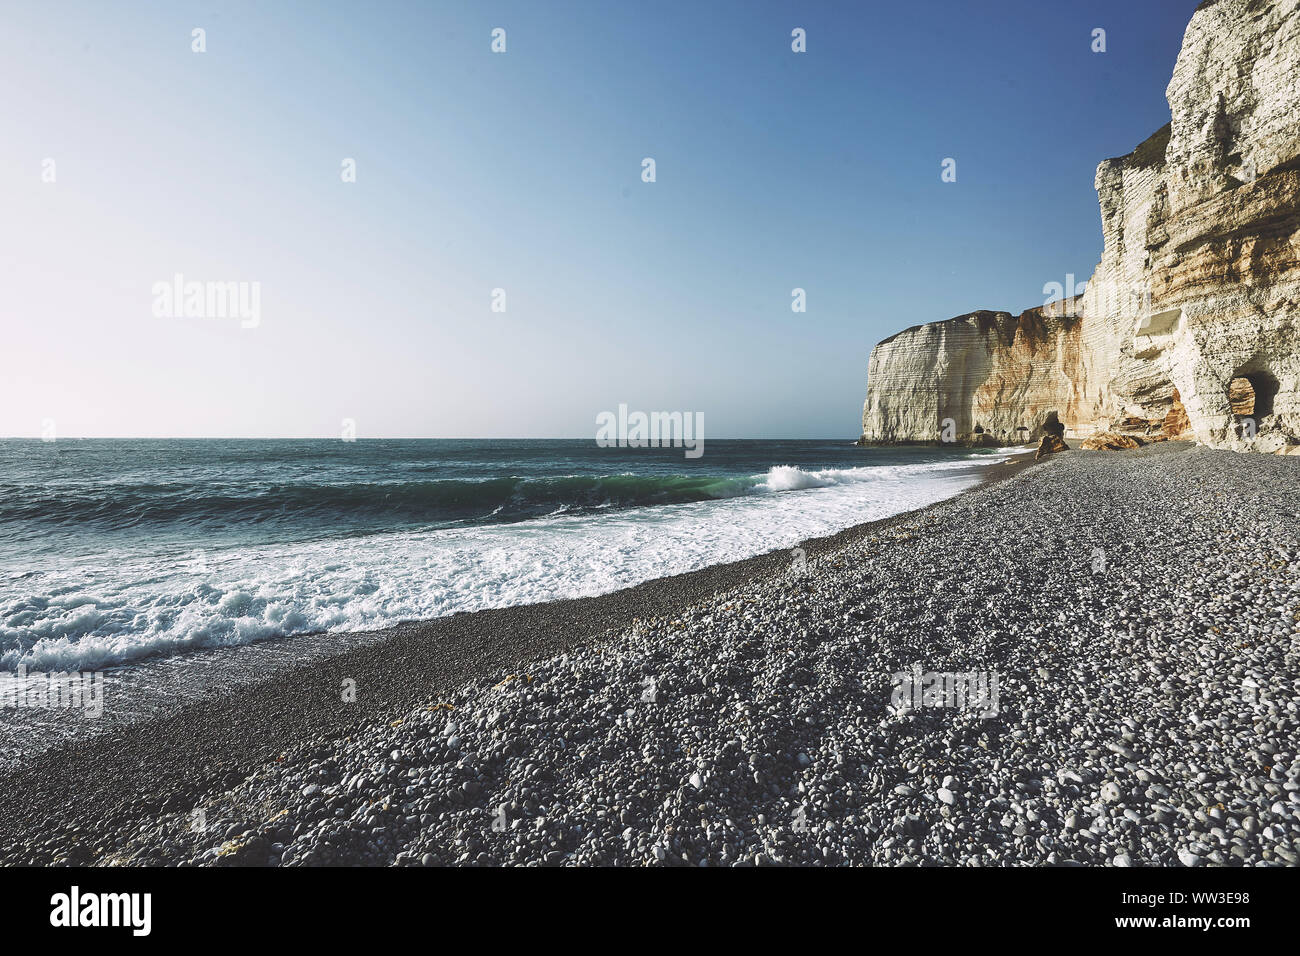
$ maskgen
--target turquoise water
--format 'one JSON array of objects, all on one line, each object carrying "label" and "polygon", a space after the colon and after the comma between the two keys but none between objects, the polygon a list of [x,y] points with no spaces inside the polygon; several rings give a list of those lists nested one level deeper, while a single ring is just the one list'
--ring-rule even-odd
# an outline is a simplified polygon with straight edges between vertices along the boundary
[{"label": "turquoise water", "polygon": [[703,457],[687,460],[680,448],[600,448],[591,441],[62,440],[53,442],[0,440],[0,664],[81,669],[312,630],[364,629],[459,611],[609,591],[655,577],[757,554],[946,497],[977,481],[980,470],[1005,454],[934,448],[864,449],[843,441],[708,441]]}]

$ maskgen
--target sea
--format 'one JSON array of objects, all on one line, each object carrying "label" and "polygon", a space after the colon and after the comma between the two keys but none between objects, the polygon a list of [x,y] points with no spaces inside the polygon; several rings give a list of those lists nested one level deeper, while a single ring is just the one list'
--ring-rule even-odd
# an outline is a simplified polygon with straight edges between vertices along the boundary
[{"label": "sea", "polygon": [[597,595],[667,575],[797,546],[801,541],[940,501],[976,484],[984,471],[1016,450],[918,447],[862,448],[846,440],[709,440],[700,458],[687,458],[681,448],[603,448],[588,440],[0,440],[0,671],[94,671],[203,650],[208,652],[313,632],[365,632],[404,621],[555,599]]}]

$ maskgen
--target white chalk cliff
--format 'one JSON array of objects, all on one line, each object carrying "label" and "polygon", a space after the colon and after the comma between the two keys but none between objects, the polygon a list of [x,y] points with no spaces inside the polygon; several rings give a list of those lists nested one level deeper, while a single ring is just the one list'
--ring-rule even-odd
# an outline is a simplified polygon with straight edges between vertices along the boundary
[{"label": "white chalk cliff", "polygon": [[1270,452],[1300,448],[1300,0],[1207,0],[1192,15],[1167,93],[1172,121],[1127,156],[1101,162],[1095,178],[1105,241],[1101,260],[1081,297],[1013,314],[981,311],[908,329],[878,344],[870,356],[862,438],[866,442],[935,441],[953,437],[1008,443],[1035,439],[1059,420],[1067,438],[1114,432],[1160,437],[1191,437],[1208,445]]}]

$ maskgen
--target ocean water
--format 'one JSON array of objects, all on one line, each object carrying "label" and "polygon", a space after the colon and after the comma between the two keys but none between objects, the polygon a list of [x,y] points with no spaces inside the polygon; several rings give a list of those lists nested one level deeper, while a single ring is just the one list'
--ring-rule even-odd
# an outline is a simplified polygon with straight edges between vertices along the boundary
[{"label": "ocean water", "polygon": [[596,595],[654,578],[762,553],[941,500],[977,483],[983,470],[1012,451],[916,448],[863,449],[842,441],[708,441],[701,459],[685,459],[682,449],[603,449],[588,441],[58,440],[0,440],[0,670],[93,670],[199,649],[241,645],[296,633],[372,629],[403,621],[565,597]]}]

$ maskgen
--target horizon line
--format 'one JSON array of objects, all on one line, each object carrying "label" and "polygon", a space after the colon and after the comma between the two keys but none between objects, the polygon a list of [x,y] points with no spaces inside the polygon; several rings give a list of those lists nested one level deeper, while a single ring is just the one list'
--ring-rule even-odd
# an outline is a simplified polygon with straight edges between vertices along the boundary
[{"label": "horizon line", "polygon": [[[346,444],[374,441],[590,441],[595,442],[595,438],[590,436],[552,437],[506,436],[497,437],[487,436],[433,437],[376,436],[346,440],[338,437],[316,436],[139,436],[61,436],[54,439],[45,439],[38,435],[15,435],[11,436],[0,436],[0,441],[32,441],[47,444],[56,444],[62,441],[230,441],[335,441]],[[855,441],[858,436],[851,438],[846,436],[794,437],[777,437],[765,436],[751,437],[719,436],[704,441],[825,441],[846,440]]]}]

